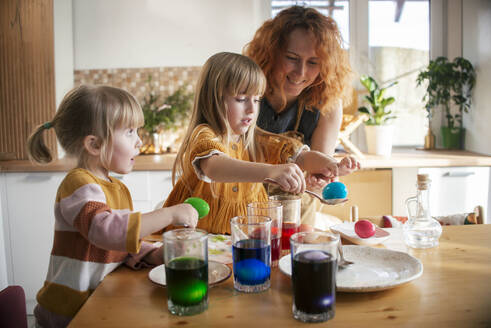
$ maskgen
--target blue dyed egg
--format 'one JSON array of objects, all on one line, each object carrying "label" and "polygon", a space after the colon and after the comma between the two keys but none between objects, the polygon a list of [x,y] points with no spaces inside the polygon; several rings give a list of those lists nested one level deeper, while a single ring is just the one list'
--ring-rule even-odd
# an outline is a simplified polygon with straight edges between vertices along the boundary
[{"label": "blue dyed egg", "polygon": [[263,262],[259,260],[255,259],[248,259],[237,262],[234,267],[234,273],[236,278],[241,284],[248,285],[255,285],[264,283],[268,279],[270,275],[270,267]]},{"label": "blue dyed egg", "polygon": [[348,194],[346,186],[341,182],[332,182],[325,186],[322,192],[322,194],[323,198],[327,200],[330,199],[342,199],[346,198]]}]

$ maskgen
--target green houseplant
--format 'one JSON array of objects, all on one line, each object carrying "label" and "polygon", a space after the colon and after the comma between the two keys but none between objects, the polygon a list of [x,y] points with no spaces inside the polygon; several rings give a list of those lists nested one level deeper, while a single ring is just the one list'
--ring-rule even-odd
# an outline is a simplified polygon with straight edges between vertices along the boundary
[{"label": "green houseplant", "polygon": [[[460,57],[456,57],[453,61],[449,61],[446,57],[439,57],[431,61],[426,69],[418,74],[417,81],[418,87],[427,81],[426,92],[423,99],[429,120],[431,119],[433,112],[438,106],[442,106],[445,112],[445,116],[447,125],[441,127],[442,142],[444,148],[455,149],[463,149],[465,130],[463,127],[463,113],[468,112],[471,106],[472,98],[472,93],[475,83],[475,71],[473,66],[467,59]],[[457,106],[457,110],[452,111],[451,107],[452,103]]]},{"label": "green houseplant", "polygon": [[[161,146],[160,137],[164,132],[175,131],[182,125],[182,123],[188,116],[192,107],[193,94],[186,91],[185,86],[180,87],[173,93],[167,97],[161,102],[160,95],[156,94],[151,83],[153,77],[149,76],[147,80],[150,91],[143,99],[141,104],[144,117],[144,122],[143,129],[145,132],[144,140],[145,140],[142,152],[147,153],[158,153]],[[168,148],[164,146],[163,149]]]},{"label": "green houseplant", "polygon": [[364,122],[367,125],[384,125],[396,117],[390,109],[389,111],[386,107],[395,101],[394,97],[388,97],[384,98],[384,95],[387,89],[397,84],[397,81],[393,82],[384,88],[380,88],[377,82],[370,76],[363,75],[359,78],[361,83],[369,93],[363,98],[371,106],[368,108],[364,106],[357,109],[360,112],[368,115],[368,120]]},{"label": "green houseplant", "polygon": [[364,96],[364,100],[368,103],[369,107],[363,106],[358,108],[358,111],[363,114],[367,115],[368,118],[365,122],[365,130],[367,142],[368,153],[387,156],[390,156],[392,147],[393,129],[393,125],[388,123],[396,117],[388,107],[390,105],[395,101],[394,97],[385,97],[385,93],[387,89],[397,84],[397,81],[390,83],[388,86],[381,88],[374,78],[363,74],[360,78],[360,82],[368,92],[368,95]]},{"label": "green houseplant", "polygon": [[184,85],[177,90],[162,101],[160,101],[160,95],[155,93],[151,84],[152,77],[149,75],[147,82],[150,87],[150,91],[144,98],[141,104],[145,120],[143,128],[145,130],[149,133],[156,133],[160,130],[168,130],[175,129],[180,121],[187,117],[191,109],[193,94],[186,92]]}]

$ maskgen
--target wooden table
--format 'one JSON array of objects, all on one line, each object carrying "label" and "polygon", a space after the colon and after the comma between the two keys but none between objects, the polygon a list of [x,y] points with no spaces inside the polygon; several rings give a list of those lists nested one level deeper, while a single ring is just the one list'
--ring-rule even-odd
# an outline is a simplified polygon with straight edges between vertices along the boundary
[{"label": "wooden table", "polygon": [[[420,259],[424,265],[424,274],[415,281],[389,290],[370,293],[338,293],[335,318],[323,324],[329,327],[434,327],[491,327],[491,321],[491,225],[444,226],[439,248],[424,250],[407,250],[410,254]],[[106,277],[72,321],[70,327],[258,327],[295,327],[303,324],[293,319],[291,311],[292,299],[290,278],[281,273],[278,269],[273,269],[271,287],[268,291],[258,294],[240,294],[233,289],[233,277],[209,290],[209,309],[201,314],[188,317],[173,316],[168,312],[166,302],[166,289],[151,282],[147,276],[149,270],[133,271],[122,266]],[[392,242],[388,248],[406,248],[402,243]]]}]

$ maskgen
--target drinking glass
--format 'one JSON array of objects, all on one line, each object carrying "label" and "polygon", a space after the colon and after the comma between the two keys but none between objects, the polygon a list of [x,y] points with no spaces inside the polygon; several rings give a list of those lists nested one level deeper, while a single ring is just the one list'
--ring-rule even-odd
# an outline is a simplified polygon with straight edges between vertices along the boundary
[{"label": "drinking glass", "polygon": [[163,234],[164,254],[164,258],[169,311],[173,314],[178,315],[192,315],[200,313],[204,311],[208,308],[208,259],[207,232],[199,229],[186,229],[169,230]]},{"label": "drinking glass", "polygon": [[233,260],[234,288],[239,291],[249,293],[260,292],[270,288],[271,256],[271,251],[270,247],[271,237],[271,218],[264,216],[248,215],[235,217],[231,219],[231,231],[233,250]]},{"label": "drinking glass", "polygon": [[290,251],[290,236],[295,233],[299,231],[299,229],[301,218],[301,196],[295,195],[274,195],[268,197],[272,201],[278,201],[282,203],[283,209],[282,233],[281,242],[281,254],[284,255],[288,254]]},{"label": "drinking glass", "polygon": [[282,206],[281,202],[277,201],[268,201],[264,202],[255,202],[248,204],[247,209],[247,215],[257,215],[264,216],[268,217],[272,219],[271,226],[271,267],[277,267],[279,258],[280,257],[281,247],[282,221]]},{"label": "drinking glass", "polygon": [[303,322],[322,322],[333,318],[335,314],[337,258],[338,256],[337,247],[340,238],[339,235],[326,232],[301,232],[293,234],[290,239],[291,245],[292,269],[293,301],[293,305],[292,310],[294,318]]}]

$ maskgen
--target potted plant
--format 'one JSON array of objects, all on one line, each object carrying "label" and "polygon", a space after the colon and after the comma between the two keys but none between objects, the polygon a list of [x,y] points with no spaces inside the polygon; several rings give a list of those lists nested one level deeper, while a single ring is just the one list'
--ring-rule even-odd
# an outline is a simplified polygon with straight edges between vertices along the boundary
[{"label": "potted plant", "polygon": [[185,91],[185,87],[183,86],[160,102],[160,95],[155,93],[151,84],[152,77],[149,76],[147,82],[150,87],[150,92],[144,98],[142,102],[142,107],[144,118],[144,122],[143,129],[146,134],[144,137],[144,144],[142,148],[142,153],[160,153],[161,149],[166,150],[170,144],[176,140],[176,135],[175,131],[181,126],[183,121],[188,117],[192,104],[193,94]]},{"label": "potted plant", "polygon": [[[449,149],[463,149],[465,130],[463,127],[463,113],[468,111],[471,105],[472,98],[471,94],[475,84],[475,72],[474,68],[470,62],[464,58],[458,57],[451,62],[445,57],[439,57],[431,61],[426,69],[418,74],[417,81],[418,86],[427,81],[426,93],[423,98],[428,116],[431,120],[433,110],[439,106],[443,106],[447,123],[447,125],[441,127],[441,131],[443,147]],[[451,104],[457,105],[457,110],[451,110]]]},{"label": "potted plant", "polygon": [[367,142],[368,153],[386,156],[390,156],[392,147],[393,129],[393,125],[389,122],[396,117],[387,107],[395,101],[394,97],[383,97],[387,89],[397,84],[397,81],[391,83],[387,86],[383,88],[379,87],[378,83],[371,76],[361,75],[360,80],[361,84],[365,87],[369,94],[364,97],[364,100],[370,105],[367,107],[363,106],[357,109],[361,113],[368,115],[368,119],[364,122]]}]

